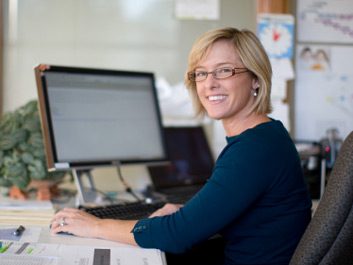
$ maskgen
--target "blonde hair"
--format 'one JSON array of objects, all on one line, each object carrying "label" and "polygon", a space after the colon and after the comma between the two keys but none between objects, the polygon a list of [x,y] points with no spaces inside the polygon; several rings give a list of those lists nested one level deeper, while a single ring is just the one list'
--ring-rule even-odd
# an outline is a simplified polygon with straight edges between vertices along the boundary
[{"label": "blonde hair", "polygon": [[260,114],[266,114],[271,113],[272,110],[270,97],[271,89],[271,83],[272,71],[269,59],[261,43],[254,33],[248,30],[239,30],[235,28],[228,27],[226,28],[218,29],[207,32],[199,37],[195,42],[189,54],[187,72],[185,76],[185,86],[189,89],[197,115],[203,115],[207,112],[203,107],[198,97],[196,89],[196,82],[188,79],[188,73],[194,71],[198,64],[204,57],[212,45],[217,41],[223,39],[228,40],[233,44],[235,49],[238,53],[241,60],[244,65],[255,77],[258,81],[259,85],[258,94],[251,111]]}]

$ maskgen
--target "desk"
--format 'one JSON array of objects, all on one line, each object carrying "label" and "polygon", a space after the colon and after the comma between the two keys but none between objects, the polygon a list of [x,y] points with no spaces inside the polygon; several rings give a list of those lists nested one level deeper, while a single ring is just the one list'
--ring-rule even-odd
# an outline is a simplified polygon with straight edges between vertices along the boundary
[{"label": "desk", "polygon": [[[3,253],[0,248],[0,264],[5,265],[20,264],[26,265],[30,264],[61,265],[108,265],[112,264],[129,265],[139,264],[148,265],[166,265],[164,253],[155,249],[146,249],[105,240],[97,239],[83,238],[67,235],[61,235],[51,236],[49,232],[49,223],[54,213],[54,209],[37,209],[5,210],[0,208],[0,231],[5,231],[5,229],[14,229],[20,224],[24,225],[26,229],[21,237],[17,240],[10,240],[0,233],[0,239],[3,243],[3,247],[12,244],[9,249]],[[11,251],[15,252],[23,247],[19,254],[11,253]],[[30,263],[37,258],[40,263]],[[108,260],[104,258],[108,256]],[[22,249],[26,247],[26,250]]]},{"label": "desk", "polygon": [[325,186],[326,178],[326,160],[322,156],[321,146],[319,143],[307,141],[301,141],[303,142],[296,141],[296,147],[300,156],[301,162],[302,167],[305,179],[312,199],[320,199],[323,194]]}]

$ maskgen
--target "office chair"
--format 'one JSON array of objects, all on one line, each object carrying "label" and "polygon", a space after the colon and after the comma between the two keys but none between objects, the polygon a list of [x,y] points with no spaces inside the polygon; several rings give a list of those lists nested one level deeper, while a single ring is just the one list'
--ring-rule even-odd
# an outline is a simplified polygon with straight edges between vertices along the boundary
[{"label": "office chair", "polygon": [[290,265],[342,265],[353,264],[353,210],[352,206],[353,202],[353,132],[351,132],[344,141],[330,175],[324,193],[312,219],[298,245],[290,262]]}]

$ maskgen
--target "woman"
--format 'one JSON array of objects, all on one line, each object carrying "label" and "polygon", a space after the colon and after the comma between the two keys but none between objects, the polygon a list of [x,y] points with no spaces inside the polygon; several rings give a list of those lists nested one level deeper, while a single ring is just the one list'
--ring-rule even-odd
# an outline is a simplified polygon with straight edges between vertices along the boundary
[{"label": "woman", "polygon": [[[222,121],[226,133],[227,145],[218,158],[212,175],[207,183],[193,198],[182,207],[169,204],[155,213],[150,218],[137,221],[101,220],[75,209],[65,209],[55,215],[52,224],[52,233],[64,231],[80,236],[102,238],[137,245],[148,248],[157,248],[167,252],[181,253],[216,234],[221,234],[225,238],[224,257],[224,264],[287,264],[310,219],[311,213],[311,202],[304,182],[298,155],[290,137],[281,122],[271,119],[266,115],[270,113],[271,67],[267,55],[256,36],[249,31],[225,28],[207,32],[196,41],[190,53],[186,83],[192,95],[198,114],[207,114],[211,118]],[[58,225],[63,217],[68,225],[62,226]]]}]

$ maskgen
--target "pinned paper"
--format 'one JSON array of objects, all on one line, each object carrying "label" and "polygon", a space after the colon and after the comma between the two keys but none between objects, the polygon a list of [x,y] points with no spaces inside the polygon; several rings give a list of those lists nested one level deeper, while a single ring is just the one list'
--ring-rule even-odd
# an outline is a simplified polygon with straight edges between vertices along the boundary
[{"label": "pinned paper", "polygon": [[220,5],[219,0],[175,0],[175,14],[178,19],[187,19],[208,20],[218,20],[220,16]]}]

